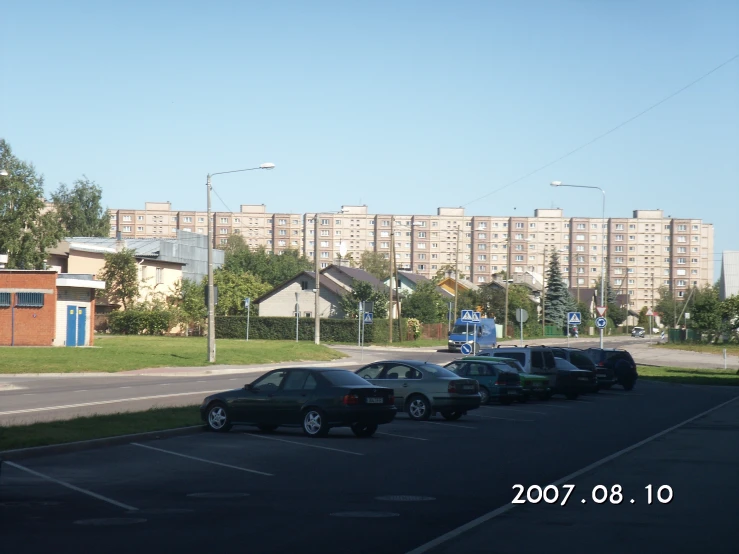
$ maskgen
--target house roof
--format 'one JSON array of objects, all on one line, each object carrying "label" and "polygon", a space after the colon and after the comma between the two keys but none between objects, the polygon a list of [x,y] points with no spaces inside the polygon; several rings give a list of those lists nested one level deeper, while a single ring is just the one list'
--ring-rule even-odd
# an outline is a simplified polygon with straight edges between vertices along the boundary
[{"label": "house roof", "polygon": [[[303,276],[307,276],[315,281],[315,272],[304,271],[278,285],[268,292],[256,299],[253,303],[258,304],[280,292]],[[338,296],[340,296],[347,293],[348,291],[335,282],[329,279],[324,279],[320,281],[320,288],[329,290]]]},{"label": "house roof", "polygon": [[[130,239],[126,238],[123,243],[126,248],[134,251],[134,257],[163,261],[170,263],[182,265],[187,265],[187,263],[179,260],[171,259],[161,256],[162,241],[175,242],[177,240],[163,238],[143,239]],[[118,251],[117,247],[118,243],[117,239],[106,237],[67,237],[63,242],[67,243],[67,250],[72,250],[81,252],[98,253],[114,253]],[[64,248],[61,244],[50,252],[59,255],[65,255]]]},{"label": "house roof", "polygon": [[390,288],[372,274],[364,270],[350,267],[332,264],[321,270],[321,274],[327,273],[330,269],[334,269],[356,280],[370,283],[374,287],[386,291]]},{"label": "house roof", "polygon": [[[431,281],[431,280],[422,275],[409,272],[398,271],[398,274],[404,277],[411,282],[417,285],[423,282],[427,282]],[[451,293],[438,285],[437,284],[436,289],[442,296],[452,298],[455,296]]]}]

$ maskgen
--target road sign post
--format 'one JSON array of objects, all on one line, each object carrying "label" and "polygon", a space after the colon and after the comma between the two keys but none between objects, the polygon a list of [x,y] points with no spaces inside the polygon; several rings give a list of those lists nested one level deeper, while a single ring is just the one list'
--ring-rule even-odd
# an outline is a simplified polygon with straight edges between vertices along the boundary
[{"label": "road sign post", "polygon": [[520,336],[521,346],[523,346],[523,325],[528,319],[528,313],[525,309],[517,308],[515,314],[516,319],[520,324]]},{"label": "road sign post", "polygon": [[244,301],[245,303],[245,307],[247,311],[247,315],[246,334],[246,341],[248,342],[249,338],[249,334],[250,314],[250,298],[246,297]]},{"label": "road sign post", "polygon": [[363,315],[363,305],[362,301],[358,301],[358,346],[362,347],[361,346],[361,335]]},{"label": "road sign post", "polygon": [[651,345],[652,339],[653,326],[653,322],[652,318],[654,314],[651,308],[649,308],[646,314],[649,318],[649,342]]},{"label": "road sign post", "polygon": [[478,329],[478,325],[481,321],[481,312],[473,312],[473,340],[472,347],[474,356],[478,353],[477,340]]}]

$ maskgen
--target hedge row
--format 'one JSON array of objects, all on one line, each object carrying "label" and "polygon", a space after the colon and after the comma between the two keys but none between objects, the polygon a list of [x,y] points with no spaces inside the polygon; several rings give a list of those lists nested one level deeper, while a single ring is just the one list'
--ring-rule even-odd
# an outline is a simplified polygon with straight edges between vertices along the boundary
[{"label": "hedge row", "polygon": [[171,327],[173,319],[172,313],[165,310],[153,310],[130,309],[126,310],[112,312],[109,316],[108,324],[112,333],[116,334],[135,335],[143,333],[154,335],[161,335],[168,331]]},{"label": "hedge row", "polygon": [[[296,328],[295,318],[287,317],[266,317],[252,316],[249,321],[249,338],[267,340],[290,340],[295,338]],[[358,338],[358,321],[354,319],[322,319],[320,327],[321,341],[328,342],[356,343]],[[245,339],[247,318],[243,316],[216,316],[216,338],[233,339]],[[365,344],[376,342],[387,342],[389,335],[387,320],[377,320],[372,324],[365,325],[364,336]],[[298,322],[298,340],[314,340],[315,322],[314,318],[301,317]],[[397,322],[394,322],[394,341],[398,341],[399,335]],[[404,318],[401,324],[403,329],[407,329],[407,322]],[[403,335],[405,341],[407,335]]]}]

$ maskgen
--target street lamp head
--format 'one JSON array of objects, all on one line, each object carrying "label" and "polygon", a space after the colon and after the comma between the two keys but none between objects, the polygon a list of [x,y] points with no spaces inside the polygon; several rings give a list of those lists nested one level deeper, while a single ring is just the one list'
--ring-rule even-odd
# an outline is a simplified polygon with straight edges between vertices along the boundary
[{"label": "street lamp head", "polygon": [[0,169],[0,176],[5,177],[7,177],[9,175],[6,169]]},{"label": "street lamp head", "polygon": [[262,169],[270,170],[275,168],[275,164],[273,163],[264,163],[260,165],[259,168]]},{"label": "street lamp head", "polygon": [[562,181],[553,181],[549,184],[553,187],[558,187],[562,185],[563,184]]}]

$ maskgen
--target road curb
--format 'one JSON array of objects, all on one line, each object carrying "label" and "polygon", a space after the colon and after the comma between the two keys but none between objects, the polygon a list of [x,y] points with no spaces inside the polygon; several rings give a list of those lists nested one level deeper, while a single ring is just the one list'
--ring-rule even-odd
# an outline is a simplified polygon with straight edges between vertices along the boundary
[{"label": "road curb", "polygon": [[110,437],[61,444],[0,451],[0,461],[14,461],[32,458],[90,450],[129,443],[134,441],[153,440],[201,433],[207,430],[205,424],[187,427]]}]

